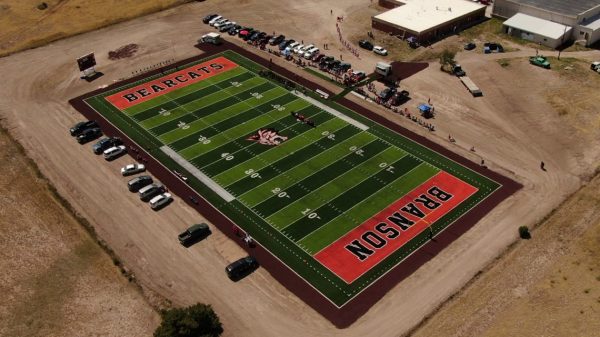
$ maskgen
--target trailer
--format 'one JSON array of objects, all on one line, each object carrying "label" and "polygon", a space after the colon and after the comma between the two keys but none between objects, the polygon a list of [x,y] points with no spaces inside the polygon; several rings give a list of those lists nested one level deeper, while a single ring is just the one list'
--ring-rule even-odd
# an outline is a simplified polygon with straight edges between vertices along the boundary
[{"label": "trailer", "polygon": [[216,45],[218,45],[222,43],[220,34],[211,32],[202,36],[198,41],[200,43],[210,43]]},{"label": "trailer", "polygon": [[474,97],[482,96],[483,94],[482,92],[469,77],[465,76],[461,76],[463,77],[459,77],[459,78],[463,84],[471,93]]}]

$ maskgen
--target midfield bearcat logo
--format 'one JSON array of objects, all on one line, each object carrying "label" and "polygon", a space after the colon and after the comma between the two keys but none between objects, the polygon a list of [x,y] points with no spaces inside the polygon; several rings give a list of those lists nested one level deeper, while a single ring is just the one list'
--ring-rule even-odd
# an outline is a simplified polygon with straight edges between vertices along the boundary
[{"label": "midfield bearcat logo", "polygon": [[286,136],[279,135],[277,131],[273,129],[260,129],[254,134],[248,137],[247,140],[254,141],[258,142],[260,144],[273,146],[278,145],[287,140],[289,138]]}]

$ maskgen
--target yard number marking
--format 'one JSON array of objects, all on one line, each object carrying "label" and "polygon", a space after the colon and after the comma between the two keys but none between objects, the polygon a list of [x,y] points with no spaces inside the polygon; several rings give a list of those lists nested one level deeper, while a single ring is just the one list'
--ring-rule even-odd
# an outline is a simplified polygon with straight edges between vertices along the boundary
[{"label": "yard number marking", "polygon": [[287,192],[281,190],[281,188],[277,187],[271,191],[272,193],[277,195],[280,198],[285,198],[283,197],[290,198],[290,197],[287,193]]},{"label": "yard number marking", "polygon": [[231,154],[226,152],[221,154],[221,158],[223,158],[227,161],[233,160],[234,158],[235,157]]},{"label": "yard number marking", "polygon": [[249,169],[245,171],[245,174],[249,176],[253,179],[260,178],[258,179],[262,178],[260,174],[252,169]]},{"label": "yard number marking", "polygon": [[322,132],[322,135],[327,137],[327,138],[331,140],[335,140],[335,134],[333,133],[329,133],[331,132],[327,131],[328,130]]},{"label": "yard number marking", "polygon": [[198,139],[198,141],[202,143],[203,144],[207,145],[207,144],[211,143],[211,140],[204,136],[200,135]]},{"label": "yard number marking", "polygon": [[263,95],[257,92],[252,92],[251,95],[252,96],[256,98],[256,99],[260,99],[263,98]]},{"label": "yard number marking", "polygon": [[363,156],[364,154],[364,150],[361,149],[356,146],[351,146],[349,149],[350,151],[355,153],[356,155]]},{"label": "yard number marking", "polygon": [[166,110],[167,109],[162,108],[158,113],[159,113],[159,115],[163,116],[167,116],[171,115],[171,112]]},{"label": "yard number marking", "polygon": [[234,87],[238,87],[242,86],[242,83],[236,81],[233,81],[229,83]]},{"label": "yard number marking", "polygon": [[307,218],[310,219],[321,219],[316,212],[311,212],[311,210],[310,208],[306,208],[305,210],[301,212],[302,214],[306,216],[308,214]]},{"label": "yard number marking", "polygon": [[179,121],[178,125],[177,126],[182,129],[185,130],[189,128],[190,126],[186,123],[182,121]]}]

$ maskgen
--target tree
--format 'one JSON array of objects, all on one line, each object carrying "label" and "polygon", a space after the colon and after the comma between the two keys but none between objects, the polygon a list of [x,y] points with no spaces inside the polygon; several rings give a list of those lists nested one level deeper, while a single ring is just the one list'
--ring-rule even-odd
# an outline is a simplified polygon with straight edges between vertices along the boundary
[{"label": "tree", "polygon": [[452,68],[456,63],[454,59],[456,55],[456,52],[448,49],[444,49],[440,55],[440,61],[442,71],[451,72]]},{"label": "tree", "polygon": [[162,323],[154,332],[154,337],[217,337],[221,335],[223,329],[218,317],[213,310],[211,306],[200,303],[184,308],[176,308],[161,311]]},{"label": "tree", "polygon": [[519,230],[519,234],[522,239],[530,239],[531,237],[531,235],[527,226],[520,226],[518,230]]}]

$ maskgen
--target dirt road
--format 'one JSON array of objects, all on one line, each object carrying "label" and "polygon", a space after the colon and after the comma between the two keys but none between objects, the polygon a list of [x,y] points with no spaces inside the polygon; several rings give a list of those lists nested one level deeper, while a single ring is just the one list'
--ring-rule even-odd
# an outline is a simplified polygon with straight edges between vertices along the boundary
[{"label": "dirt road", "polygon": [[[379,57],[364,54],[359,61],[346,53],[336,42],[335,17],[364,4],[356,0],[328,6],[316,0],[299,2],[226,0],[221,2],[195,3],[58,42],[0,60],[0,69],[6,84],[0,95],[0,114],[11,131],[58,189],[98,231],[145,285],[179,304],[198,302],[212,303],[222,320],[227,336],[397,336],[407,331],[492,261],[516,239],[518,226],[535,224],[578,188],[593,171],[599,157],[598,130],[580,131],[570,116],[560,116],[546,100],[539,82],[568,87],[574,82],[565,82],[554,72],[544,72],[525,63],[515,63],[509,72],[492,59],[478,58],[469,63],[469,74],[484,91],[484,98],[472,98],[457,79],[439,71],[439,67],[433,66],[403,82],[414,98],[406,105],[411,109],[430,98],[438,113],[434,121],[437,131],[426,136],[478,162],[483,159],[489,167],[512,177],[525,185],[523,190],[499,206],[462,237],[394,289],[351,327],[339,331],[286,290],[262,269],[237,284],[227,280],[222,267],[243,254],[236,244],[217,231],[201,244],[185,250],[176,243],[175,236],[185,226],[203,219],[178,200],[160,213],[152,212],[127,190],[116,169],[130,160],[126,157],[109,164],[92,154],[88,146],[79,146],[67,134],[68,127],[81,118],[67,103],[69,99],[131,74],[135,70],[172,58],[180,59],[197,54],[193,44],[208,29],[199,19],[207,13],[217,11],[238,21],[266,31],[275,31],[314,43],[328,43],[346,59],[368,70]],[[96,52],[100,71],[107,74],[91,84],[78,79],[74,58],[92,50]],[[140,51],[133,58],[117,61],[108,61],[107,52],[130,43],[140,44]],[[405,119],[374,106],[375,110],[406,127],[425,135],[425,131]],[[541,160],[546,162],[547,172],[540,171]],[[448,143],[447,135],[451,134],[458,142]],[[477,152],[468,151],[474,145]]]}]

